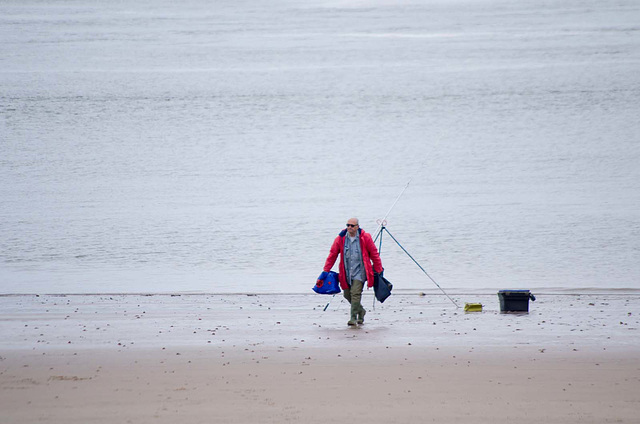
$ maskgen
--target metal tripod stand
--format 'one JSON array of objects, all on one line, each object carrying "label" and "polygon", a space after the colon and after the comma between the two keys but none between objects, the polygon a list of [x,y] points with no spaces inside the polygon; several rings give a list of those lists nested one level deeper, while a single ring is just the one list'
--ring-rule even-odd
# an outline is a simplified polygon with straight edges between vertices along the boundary
[{"label": "metal tripod stand", "polygon": [[386,227],[386,221],[384,220],[379,222],[380,228],[374,239],[374,244],[380,237],[379,246],[379,253],[381,252],[382,242],[382,236],[385,231],[396,243],[409,257],[420,269],[442,292],[457,308],[461,308],[440,286],[426,271],[412,256],[398,241],[389,231]]}]

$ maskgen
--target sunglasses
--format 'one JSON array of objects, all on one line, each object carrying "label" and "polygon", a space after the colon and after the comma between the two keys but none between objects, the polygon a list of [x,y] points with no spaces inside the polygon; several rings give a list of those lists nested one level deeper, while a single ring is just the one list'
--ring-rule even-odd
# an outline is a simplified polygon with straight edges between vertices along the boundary
[{"label": "sunglasses", "polygon": [[356,227],[359,225],[355,224],[346,224],[347,227]]}]

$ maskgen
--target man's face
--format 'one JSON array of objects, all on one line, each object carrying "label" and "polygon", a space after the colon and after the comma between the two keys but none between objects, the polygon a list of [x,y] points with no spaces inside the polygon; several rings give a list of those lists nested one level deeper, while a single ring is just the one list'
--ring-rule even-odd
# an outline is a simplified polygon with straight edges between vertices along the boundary
[{"label": "man's face", "polygon": [[357,233],[358,228],[358,224],[357,220],[353,219],[349,219],[346,225],[347,225],[347,230],[350,236],[355,236]]}]

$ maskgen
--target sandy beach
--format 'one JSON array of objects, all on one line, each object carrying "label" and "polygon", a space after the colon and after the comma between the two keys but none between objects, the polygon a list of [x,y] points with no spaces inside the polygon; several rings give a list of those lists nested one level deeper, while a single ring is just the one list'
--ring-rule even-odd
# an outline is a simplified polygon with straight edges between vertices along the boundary
[{"label": "sandy beach", "polygon": [[[367,0],[174,1],[0,0],[0,424],[260,424],[264,423],[327,424],[567,424],[640,423],[640,45],[640,1]],[[336,236],[352,216],[376,240],[386,277],[395,284],[392,297],[374,307],[372,291],[365,292],[366,323],[349,329],[347,301],[311,292]],[[531,289],[537,297],[526,314],[500,313],[498,289]],[[482,312],[464,313],[466,303],[483,303]]]},{"label": "sandy beach", "polygon": [[636,423],[640,403],[639,297],[635,294],[539,295],[527,314],[501,314],[496,295],[456,295],[456,302],[483,302],[484,312],[466,314],[442,297],[400,293],[373,310],[369,292],[364,298],[369,312],[364,326],[346,328],[346,303],[337,297],[323,310],[329,298],[316,295],[55,295],[0,296],[0,405],[3,423],[214,423],[349,422],[355,420],[378,423],[440,422],[519,423]]}]

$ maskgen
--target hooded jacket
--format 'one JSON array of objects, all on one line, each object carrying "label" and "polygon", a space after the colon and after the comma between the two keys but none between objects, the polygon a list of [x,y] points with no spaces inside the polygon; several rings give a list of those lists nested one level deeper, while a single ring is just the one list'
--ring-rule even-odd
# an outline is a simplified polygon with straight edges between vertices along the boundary
[{"label": "hooded jacket", "polygon": [[[374,272],[381,273],[383,269],[379,254],[371,235],[359,228],[358,232],[367,282],[369,288],[373,287],[374,279]],[[344,263],[344,254],[345,238],[347,235],[347,229],[343,229],[338,235],[331,246],[329,255],[326,260],[323,271],[329,272],[340,254],[339,271],[339,277],[340,287],[344,290],[349,288],[346,275],[347,275]]]}]

